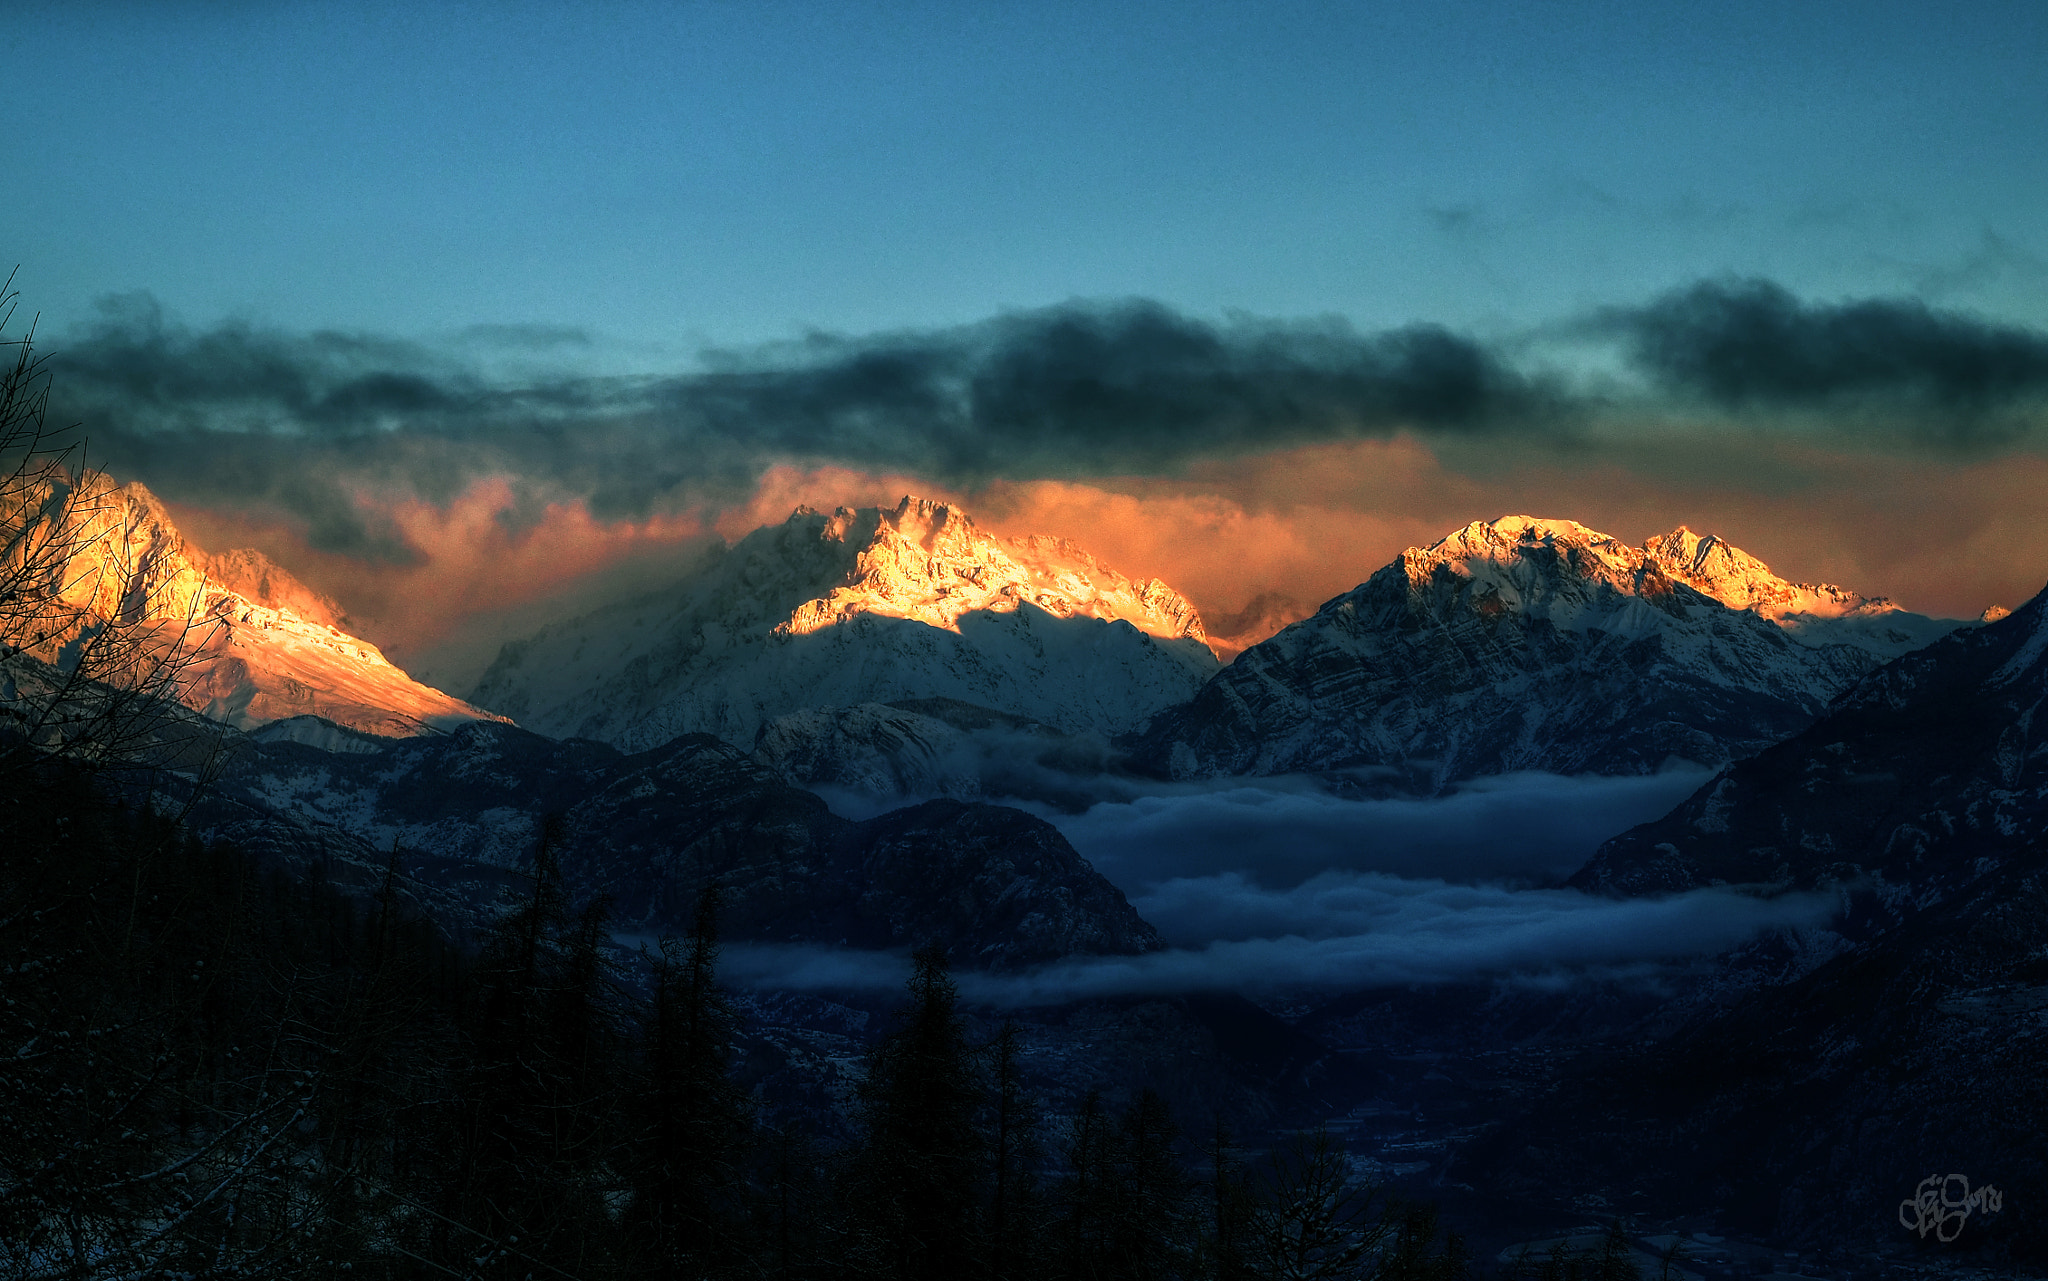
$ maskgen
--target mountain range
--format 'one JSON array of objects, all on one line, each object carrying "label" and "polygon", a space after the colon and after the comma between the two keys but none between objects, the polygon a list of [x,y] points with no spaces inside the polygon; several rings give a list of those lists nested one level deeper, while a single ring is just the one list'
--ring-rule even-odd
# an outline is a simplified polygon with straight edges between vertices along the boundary
[{"label": "mountain range", "polygon": [[1060,539],[996,540],[954,508],[907,496],[896,508],[797,513],[742,540],[707,569],[674,588],[597,611],[506,647],[469,698],[541,731],[646,747],[676,732],[708,732],[759,752],[791,782],[888,797],[1052,797],[1061,775],[1119,769],[1171,778],[1347,771],[1374,786],[1433,792],[1474,777],[1517,770],[1648,774],[1676,760],[1717,766],[1797,732],[1864,671],[1957,627],[1833,585],[1789,582],[1726,541],[1681,528],[1636,547],[1571,522],[1515,516],[1470,525],[1429,548],[1415,548],[1350,592],[1217,667],[1193,606],[1158,580],[1136,584]]},{"label": "mountain range", "polygon": [[[1661,1205],[1711,1211],[1746,1230],[1813,1247],[1869,1237],[1929,1173],[1961,1172],[2029,1205],[2048,1195],[2048,1158],[2039,1138],[2048,1119],[2048,736],[2048,590],[2008,616],[1957,632],[1866,675],[1807,730],[1728,767],[1667,816],[1614,837],[1572,880],[1592,892],[1649,897],[1725,883],[1762,896],[1817,887],[1843,896],[1835,940],[1778,982],[1735,984],[1653,1035],[1566,1077],[1541,1105],[1479,1144],[1473,1174],[1504,1190],[1568,1183],[1615,1200],[1653,1194]],[[2048,1229],[2030,1215],[1996,1217],[1976,1240],[2016,1258],[2048,1258]]]},{"label": "mountain range", "polygon": [[1788,583],[1725,542],[1681,529],[1636,547],[1573,522],[1511,516],[1466,526],[1427,548],[1412,548],[1359,586],[1242,654],[1187,703],[1155,718],[1132,750],[1139,768],[1171,778],[1341,770],[1398,775],[1426,792],[1472,777],[1533,769],[1562,773],[1650,774],[1674,759],[1718,766],[1804,729],[1856,677],[1954,626],[1834,587]]},{"label": "mountain range", "polygon": [[1020,762],[1083,774],[1115,768],[1172,778],[1320,772],[1429,792],[1478,776],[1530,769],[1564,773],[1649,773],[1676,759],[1716,766],[1789,738],[1862,674],[1957,627],[1833,585],[1790,583],[1726,541],[1681,528],[1636,547],[1571,522],[1514,516],[1468,525],[1428,548],[1413,548],[1355,588],[1219,666],[1195,607],[1160,580],[1133,581],[1059,537],[995,538],[953,506],[906,496],[896,507],[797,513],[749,535],[673,586],[557,624],[506,646],[465,701],[418,684],[347,630],[340,610],[253,550],[211,556],[187,543],[147,489],[102,485],[88,494],[42,493],[14,521],[28,536],[75,547],[42,592],[71,610],[30,652],[59,664],[99,616],[140,612],[179,654],[178,697],[188,706],[243,730],[288,719],[298,735],[323,735],[305,716],[377,735],[414,735],[502,717],[536,732],[646,750],[684,733],[708,733],[760,755],[789,781],[889,797],[1006,795]]},{"label": "mountain range", "polygon": [[[1143,773],[1189,785],[1229,775],[1316,774],[1326,786],[1432,794],[1508,771],[1642,775],[1683,759],[1717,771],[1677,809],[1604,843],[1570,884],[1598,896],[1834,893],[1844,909],[1810,940],[1761,940],[1791,959],[1706,961],[1650,1014],[1606,1018],[1604,1040],[1463,1149],[1464,1176],[1533,1199],[1552,1183],[1728,1213],[1782,1239],[1863,1233],[1934,1163],[2000,1182],[2017,1198],[2048,1196],[2039,1144],[2048,1049],[2048,595],[1974,623],[1928,618],[1833,585],[1790,583],[1738,548],[1681,527],[1635,546],[1570,521],[1514,516],[1472,524],[1401,558],[1220,666],[1193,606],[1161,581],[1132,581],[1062,539],[997,539],[945,503],[809,512],[754,532],[672,587],[562,623],[507,647],[466,702],[416,683],[348,631],[340,611],[253,551],[211,556],[188,544],[146,489],[42,493],[13,514],[12,543],[67,549],[20,606],[52,624],[6,660],[8,700],[30,697],[25,662],[51,672],[120,621],[178,654],[177,697],[228,728],[213,776],[190,796],[193,829],[367,897],[393,885],[451,933],[471,936],[528,889],[544,842],[576,898],[610,897],[623,944],[682,931],[706,888],[719,891],[725,937],[760,947],[891,950],[938,941],[962,968],[1015,974],[1069,958],[1142,956],[1165,945],[1130,902],[1047,821],[995,800],[1023,797],[1062,807],[1061,780]],[[1323,1073],[1304,1099],[1346,1078],[1308,1033],[1289,1029],[1289,1069]],[[1519,988],[1486,999],[1545,1018],[1546,1055],[1572,1024]],[[812,787],[864,794],[869,818],[839,814]],[[1115,1023],[1142,1051],[1148,1016],[1135,1008]]]}]

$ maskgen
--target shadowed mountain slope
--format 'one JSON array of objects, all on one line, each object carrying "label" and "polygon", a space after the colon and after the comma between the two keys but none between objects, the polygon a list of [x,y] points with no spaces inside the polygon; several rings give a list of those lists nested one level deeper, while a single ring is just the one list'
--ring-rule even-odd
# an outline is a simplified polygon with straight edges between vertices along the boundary
[{"label": "shadowed mountain slope", "polygon": [[[1566,773],[1648,773],[1674,758],[1715,765],[1749,754],[1810,724],[1835,694],[1900,647],[1949,627],[1837,589],[1785,584],[1752,559],[1682,529],[1641,549],[1573,523],[1515,516],[1470,525],[1428,548],[1411,549],[1358,587],[1239,656],[1188,704],[1158,716],[1135,743],[1134,761],[1148,771],[1175,778],[1340,769],[1387,770],[1428,791],[1465,778],[1529,769]],[[1709,594],[1707,588],[1742,594],[1739,609]],[[1878,641],[1869,634],[1875,618],[1892,620]]]},{"label": "shadowed mountain slope", "polygon": [[1960,631],[1870,673],[1809,729],[1730,767],[1668,816],[1607,842],[1573,881],[1583,887],[1622,893],[1666,892],[1722,882],[1804,887],[1867,878],[1890,894],[1920,901],[1968,882],[2048,833],[2048,592],[2003,619]]},{"label": "shadowed mountain slope", "polygon": [[683,932],[702,886],[716,881],[722,893],[722,932],[733,940],[892,948],[939,941],[959,964],[983,969],[1022,966],[1073,954],[1135,954],[1161,946],[1154,930],[1049,824],[1016,810],[940,800],[859,823],[834,816],[818,797],[787,785],[745,753],[706,735],[689,735],[635,756],[586,740],[556,741],[503,724],[477,724],[450,735],[330,751],[282,738],[248,742],[200,804],[194,826],[294,866],[339,861],[333,876],[374,884],[394,847],[428,909],[453,927],[474,926],[492,916],[504,893],[525,883],[546,816],[559,816],[558,857],[575,893],[611,895],[618,930],[649,935]]}]

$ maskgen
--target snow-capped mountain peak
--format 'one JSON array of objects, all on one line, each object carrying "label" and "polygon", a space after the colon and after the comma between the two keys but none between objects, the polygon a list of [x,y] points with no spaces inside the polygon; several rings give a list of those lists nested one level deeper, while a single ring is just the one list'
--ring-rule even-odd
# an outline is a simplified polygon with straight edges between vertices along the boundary
[{"label": "snow-capped mountain peak", "polygon": [[561,623],[505,648],[471,698],[513,716],[529,728],[643,748],[694,730],[750,746],[765,723],[801,709],[930,698],[952,699],[1076,731],[1118,732],[1189,696],[1218,666],[1193,606],[1163,582],[1130,580],[1061,538],[997,538],[951,504],[907,496],[893,508],[797,509],[785,522],[756,529],[676,587]]},{"label": "snow-capped mountain peak", "polygon": [[1475,521],[1427,548],[1411,548],[1401,560],[1411,584],[1422,584],[1442,566],[1494,600],[1481,602],[1481,609],[1511,606],[1566,626],[1603,586],[1648,603],[1669,603],[1672,584],[1680,584],[1731,609],[1747,611],[1772,622],[1805,645],[1850,644],[1887,659],[1921,647],[1958,624],[1908,612],[1886,597],[1868,597],[1837,585],[1791,582],[1774,574],[1764,562],[1714,534],[1698,534],[1683,525],[1636,546],[1573,521],[1510,515],[1491,521]]},{"label": "snow-capped mountain peak", "polygon": [[1627,597],[1655,598],[1671,591],[1663,571],[1640,549],[1574,521],[1510,515],[1491,521],[1474,521],[1428,547],[1407,549],[1399,562],[1411,589],[1420,589],[1446,574],[1471,588],[1483,613],[1509,607],[1548,618],[1565,627],[1578,608],[1591,603],[1604,588]]},{"label": "snow-capped mountain peak", "polygon": [[44,557],[46,580],[35,587],[49,603],[44,639],[26,650],[32,659],[64,665],[81,636],[118,614],[149,633],[151,651],[175,665],[179,700],[197,711],[245,730],[286,718],[313,715],[361,732],[390,736],[423,734],[482,719],[501,719],[411,679],[369,642],[342,630],[339,608],[253,549],[210,555],[183,538],[160,501],[140,482],[118,486],[101,477],[78,488],[52,477],[3,517],[13,545],[59,548],[64,554]]},{"label": "snow-capped mountain peak", "polygon": [[1682,524],[1670,533],[1645,540],[1644,550],[1670,577],[1688,584],[1732,608],[1748,609],[1773,620],[1800,613],[1817,617],[1841,617],[1850,614],[1900,612],[1900,607],[1884,597],[1871,598],[1832,584],[1793,583],[1774,574],[1764,562],[1713,534],[1698,535]]},{"label": "snow-capped mountain peak", "polygon": [[1176,777],[1370,767],[1413,771],[1409,786],[1440,787],[1461,778],[1515,769],[1647,773],[1672,757],[1710,765],[1753,751],[1802,727],[1865,671],[1956,627],[1834,588],[1787,584],[1747,553],[1682,529],[1639,547],[1571,521],[1511,515],[1469,524],[1427,547],[1411,548],[1359,586],[1242,654],[1189,704],[1152,722],[1136,755],[1142,766]]},{"label": "snow-capped mountain peak", "polygon": [[1857,646],[1888,659],[1922,647],[1959,625],[1959,620],[1935,619],[1909,611],[1885,596],[1867,596],[1836,584],[1795,582],[1778,576],[1761,560],[1714,535],[1699,535],[1682,525],[1667,534],[1647,539],[1643,550],[1665,573],[1734,609],[1746,610],[1772,621],[1805,644],[1843,643]]},{"label": "snow-capped mountain peak", "polygon": [[[966,514],[945,503],[906,495],[894,510],[839,508],[824,524],[819,537],[859,548],[846,582],[798,607],[776,630],[780,634],[805,635],[864,614],[910,619],[958,633],[961,616],[983,610],[1009,611],[1027,603],[1061,618],[1084,617],[1126,621],[1141,631],[1166,639],[1206,639],[1194,606],[1160,580],[1134,583],[1066,540],[1042,536],[1003,540],[982,532]],[[792,521],[811,513],[800,507]]]}]

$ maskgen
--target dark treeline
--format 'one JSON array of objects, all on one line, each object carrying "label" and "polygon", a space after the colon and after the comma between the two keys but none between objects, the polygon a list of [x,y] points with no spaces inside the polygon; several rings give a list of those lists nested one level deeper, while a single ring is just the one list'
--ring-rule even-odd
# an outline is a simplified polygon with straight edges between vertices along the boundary
[{"label": "dark treeline", "polygon": [[1355,1182],[1342,1151],[1318,1133],[1254,1158],[1216,1126],[1186,1134],[1157,1095],[1087,1099],[1073,1117],[1048,1116],[1019,1070],[1020,1032],[1010,1024],[985,1042],[970,1035],[940,953],[919,952],[905,1007],[873,1050],[845,1142],[822,1143],[795,1117],[768,1116],[734,1078],[737,1018],[717,985],[716,892],[703,894],[693,930],[625,974],[610,950],[605,902],[568,902],[547,833],[536,852],[531,888],[473,952],[453,947],[408,907],[398,857],[379,892],[364,897],[268,872],[234,850],[201,843],[146,807],[109,801],[90,777],[55,761],[0,782],[0,1270],[8,1277],[831,1278],[1060,1279],[1449,1278],[1467,1275],[1462,1248],[1429,1211]]}]

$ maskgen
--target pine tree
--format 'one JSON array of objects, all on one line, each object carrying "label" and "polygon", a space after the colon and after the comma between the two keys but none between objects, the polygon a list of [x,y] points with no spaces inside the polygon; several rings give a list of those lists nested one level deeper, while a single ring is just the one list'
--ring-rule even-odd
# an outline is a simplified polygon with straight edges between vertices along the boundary
[{"label": "pine tree", "polygon": [[588,1277],[608,1266],[613,1247],[606,1204],[613,1187],[618,1125],[618,1017],[602,951],[607,936],[608,905],[600,898],[570,920],[555,849],[561,837],[558,821],[544,822],[529,898],[493,929],[478,964],[478,998],[456,1140],[462,1155],[438,1232],[440,1254],[488,1273],[522,1277],[537,1262]]},{"label": "pine tree", "polygon": [[1148,1087],[1124,1114],[1119,1127],[1121,1189],[1115,1200],[1118,1210],[1109,1242],[1117,1275],[1132,1281],[1167,1281],[1184,1261],[1190,1234],[1188,1196],[1192,1189],[1177,1148],[1179,1131],[1163,1098]]},{"label": "pine tree", "polygon": [[1192,1266],[1198,1256],[1199,1216],[1191,1199],[1193,1191],[1176,1146],[1178,1131],[1162,1098],[1147,1089],[1114,1121],[1106,1114],[1096,1093],[1089,1093],[1073,1123],[1067,1154],[1068,1174],[1063,1187],[1060,1274],[1075,1281],[1146,1281],[1173,1276]]},{"label": "pine tree", "polygon": [[1113,1128],[1102,1103],[1100,1091],[1090,1089],[1071,1123],[1065,1154],[1066,1173],[1061,1190],[1062,1223],[1059,1237],[1061,1245],[1058,1275],[1071,1281],[1087,1281],[1106,1276],[1112,1202],[1117,1180],[1114,1158]]},{"label": "pine tree", "polygon": [[1038,1141],[1039,1105],[1025,1090],[1020,1063],[1021,1036],[1013,1020],[1006,1019],[989,1049],[993,1094],[989,1127],[993,1150],[993,1177],[988,1222],[988,1275],[995,1281],[1009,1281],[1032,1274],[1041,1209],[1036,1180],[1042,1155]]},{"label": "pine tree", "polygon": [[729,1076],[735,1014],[716,982],[718,893],[714,884],[700,894],[688,940],[663,939],[650,973],[651,991],[644,1023],[638,1147],[632,1222],[646,1237],[656,1277],[702,1276],[731,1264],[742,1246],[738,1224],[743,1163],[753,1122],[747,1099]]},{"label": "pine tree", "polygon": [[860,1274],[914,1281],[956,1281],[979,1271],[986,1148],[975,1118],[984,1097],[942,949],[932,945],[914,953],[909,1005],[873,1054],[859,1093],[865,1136],[850,1171],[848,1204],[851,1212],[849,1266]]},{"label": "pine tree", "polygon": [[1254,1275],[1247,1258],[1255,1201],[1246,1171],[1232,1146],[1229,1134],[1218,1114],[1204,1155],[1209,1166],[1208,1221],[1200,1273],[1217,1281],[1249,1281]]},{"label": "pine tree", "polygon": [[827,1243],[842,1225],[833,1222],[827,1157],[820,1153],[799,1121],[784,1118],[757,1149],[760,1160],[758,1212],[752,1257],[758,1273],[787,1281],[799,1278],[836,1278],[846,1273],[843,1257],[829,1251]]}]

